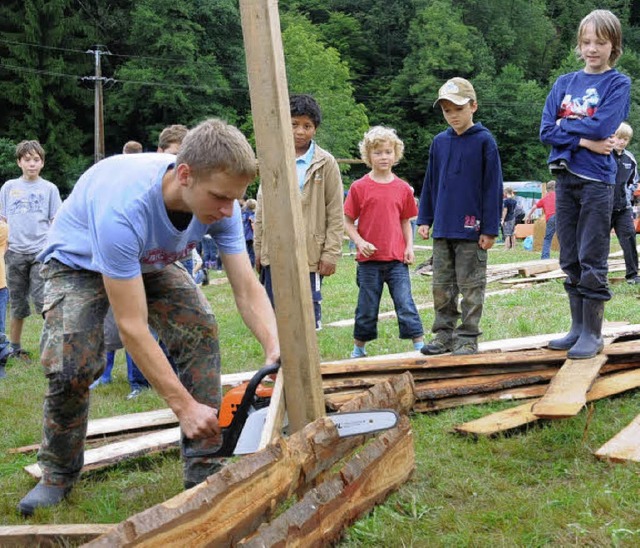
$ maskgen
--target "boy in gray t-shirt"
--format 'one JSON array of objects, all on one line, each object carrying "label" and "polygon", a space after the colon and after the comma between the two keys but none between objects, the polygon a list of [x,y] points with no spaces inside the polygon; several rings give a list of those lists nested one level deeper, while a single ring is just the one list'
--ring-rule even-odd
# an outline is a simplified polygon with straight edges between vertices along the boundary
[{"label": "boy in gray t-shirt", "polygon": [[40,275],[40,264],[36,259],[37,254],[43,249],[52,219],[62,203],[57,186],[39,176],[44,165],[45,151],[38,141],[26,140],[19,143],[16,148],[17,165],[22,169],[22,177],[7,181],[0,189],[0,218],[8,223],[9,229],[8,248],[5,257],[11,309],[10,336],[13,357],[29,358],[28,353],[21,348],[21,337],[25,318],[30,315],[29,296],[31,296],[36,312],[41,313],[43,306],[43,281]]}]

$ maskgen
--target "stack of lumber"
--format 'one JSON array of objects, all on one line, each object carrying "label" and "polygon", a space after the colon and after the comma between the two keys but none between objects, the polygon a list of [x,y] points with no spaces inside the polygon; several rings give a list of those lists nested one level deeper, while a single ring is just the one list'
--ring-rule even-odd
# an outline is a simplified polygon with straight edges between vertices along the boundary
[{"label": "stack of lumber", "polygon": [[[566,352],[538,348],[501,351],[490,351],[468,356],[445,355],[429,357],[416,353],[328,362],[321,364],[326,403],[329,408],[337,410],[373,383],[397,373],[409,371],[415,381],[416,399],[414,411],[421,412],[436,411],[457,406],[495,401],[526,399],[540,397],[547,391],[549,383],[566,361]],[[637,339],[631,342],[610,344],[605,349],[607,363],[597,368],[596,373],[605,376],[624,370],[640,368],[640,326],[616,326],[606,331],[611,341],[624,336]],[[545,344],[552,336],[531,338],[532,345]],[[500,348],[499,344],[493,344],[486,347]],[[577,366],[584,372],[585,363]],[[526,346],[528,342],[522,341],[522,346]]]}]

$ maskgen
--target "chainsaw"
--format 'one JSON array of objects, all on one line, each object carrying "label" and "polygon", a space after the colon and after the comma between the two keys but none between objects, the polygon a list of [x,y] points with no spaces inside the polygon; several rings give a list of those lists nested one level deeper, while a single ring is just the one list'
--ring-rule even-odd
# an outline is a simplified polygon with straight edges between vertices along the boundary
[{"label": "chainsaw", "polygon": [[[267,376],[276,374],[281,364],[277,363],[263,367],[255,373],[251,380],[229,390],[222,399],[218,420],[222,433],[222,444],[219,449],[184,450],[184,456],[188,458],[199,457],[207,457],[220,458],[253,453],[258,450],[272,394],[273,387],[262,383]],[[330,414],[326,417],[336,426],[339,436],[344,437],[375,433],[395,427],[398,421],[398,414],[393,410],[371,410]]]}]

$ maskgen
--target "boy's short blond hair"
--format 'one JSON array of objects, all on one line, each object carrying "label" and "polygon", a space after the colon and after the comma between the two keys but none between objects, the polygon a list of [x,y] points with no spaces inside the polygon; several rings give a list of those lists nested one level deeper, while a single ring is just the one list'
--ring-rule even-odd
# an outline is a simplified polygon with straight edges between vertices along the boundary
[{"label": "boy's short blond hair", "polygon": [[597,37],[603,40],[610,41],[612,45],[611,54],[609,60],[609,64],[612,68],[623,53],[622,44],[622,31],[621,24],[617,16],[608,10],[598,9],[591,12],[583,18],[579,26],[577,34],[577,44],[575,50],[579,58],[581,58],[580,45],[586,26],[592,24]]},{"label": "boy's short blond hair", "polygon": [[177,155],[176,164],[188,164],[197,176],[204,175],[214,172],[223,172],[230,175],[251,178],[255,178],[257,169],[257,163],[255,154],[245,136],[235,127],[219,119],[213,118],[202,122],[188,132],[183,140],[181,148]]},{"label": "boy's short blond hair", "polygon": [[158,148],[163,151],[169,148],[171,144],[177,143],[179,146],[188,132],[188,128],[186,126],[179,124],[174,124],[164,128],[159,135]]},{"label": "boy's short blond hair", "polygon": [[504,189],[504,193],[509,196],[513,196],[515,195],[514,191],[512,187],[505,187]]},{"label": "boy's short blond hair", "polygon": [[257,201],[254,199],[248,199],[245,204],[245,207],[250,210],[255,210],[257,206]]},{"label": "boy's short blond hair", "polygon": [[371,152],[374,148],[387,142],[391,143],[394,149],[395,159],[394,166],[402,159],[404,150],[404,142],[398,137],[395,129],[382,126],[374,126],[366,132],[363,139],[359,144],[359,149],[362,159],[367,166],[371,167],[370,156]]},{"label": "boy's short blond hair", "polygon": [[615,132],[615,136],[621,138],[629,140],[633,137],[633,130],[631,126],[626,122],[622,122],[618,128]]},{"label": "boy's short blond hair", "polygon": [[22,140],[16,147],[15,154],[16,152],[16,159],[19,160],[28,154],[37,154],[41,159],[44,163],[45,157],[45,151],[41,144],[36,140]]},{"label": "boy's short blond hair", "polygon": [[133,140],[125,143],[122,153],[125,154],[135,154],[143,152],[143,147],[141,143]]}]

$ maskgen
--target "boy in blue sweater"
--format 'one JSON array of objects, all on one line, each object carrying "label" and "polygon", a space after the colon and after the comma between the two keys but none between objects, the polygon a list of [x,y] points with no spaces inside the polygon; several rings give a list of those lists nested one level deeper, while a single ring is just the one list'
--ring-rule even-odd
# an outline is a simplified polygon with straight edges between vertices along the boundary
[{"label": "boy in blue sweater", "polygon": [[[472,354],[477,352],[477,339],[480,334],[479,324],[482,313],[486,283],[487,252],[494,244],[500,226],[503,193],[501,164],[496,142],[491,134],[482,124],[472,122],[478,106],[475,92],[471,82],[457,76],[446,82],[440,89],[435,105],[439,104],[449,128],[435,137],[431,145],[428,165],[421,194],[418,220],[418,233],[426,240],[433,234],[433,296],[435,312],[432,341],[421,349],[422,354],[433,355],[451,351],[455,354]],[[460,312],[457,307],[459,293],[462,297]]]},{"label": "boy in blue sweater", "polygon": [[619,19],[608,10],[594,10],[582,20],[578,30],[576,51],[586,64],[583,70],[562,75],[556,81],[546,100],[540,127],[540,140],[552,146],[548,162],[550,169],[556,178],[556,213],[557,231],[560,247],[560,266],[567,275],[564,285],[569,298],[572,323],[569,333],[564,337],[550,341],[549,349],[568,350],[568,357],[574,359],[593,357],[603,349],[603,340],[601,335],[605,302],[611,298],[607,277],[611,222],[616,176],[616,161],[611,153],[615,146],[614,133],[629,113],[631,79],[612,68],[622,53],[622,34]]}]

